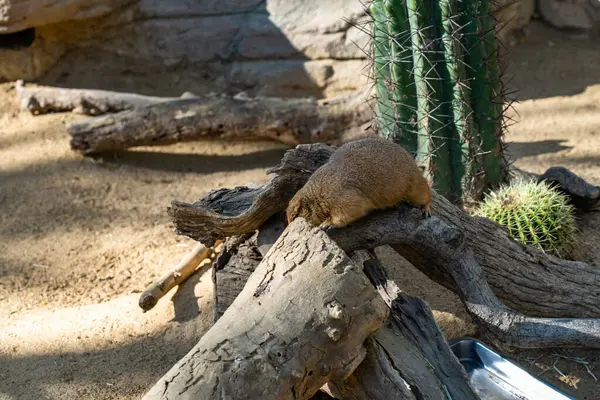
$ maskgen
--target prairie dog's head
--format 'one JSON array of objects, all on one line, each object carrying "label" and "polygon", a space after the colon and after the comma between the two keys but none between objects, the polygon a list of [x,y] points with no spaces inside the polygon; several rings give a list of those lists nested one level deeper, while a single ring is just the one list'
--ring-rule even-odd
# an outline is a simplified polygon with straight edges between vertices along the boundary
[{"label": "prairie dog's head", "polygon": [[290,224],[296,217],[303,217],[311,226],[325,226],[330,224],[330,214],[324,207],[324,205],[321,199],[309,195],[311,193],[304,188],[297,192],[290,202],[286,211],[288,224]]}]

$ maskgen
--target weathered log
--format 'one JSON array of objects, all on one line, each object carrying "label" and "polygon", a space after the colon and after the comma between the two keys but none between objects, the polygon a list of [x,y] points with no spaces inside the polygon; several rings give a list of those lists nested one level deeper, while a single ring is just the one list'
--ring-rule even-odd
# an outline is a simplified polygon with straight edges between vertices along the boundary
[{"label": "weathered log", "polygon": [[[321,390],[336,399],[345,400],[384,400],[388,399],[409,400],[417,400],[408,382],[395,364],[397,353],[405,352],[405,357],[398,357],[399,360],[411,359],[412,354],[407,349],[407,339],[400,334],[396,335],[390,321],[365,341],[366,354],[365,358],[352,375],[343,381],[330,381]],[[387,349],[383,348],[382,342],[386,344],[392,344],[391,349],[393,355],[386,353]],[[446,400],[434,392],[427,398]],[[412,367],[406,370],[412,372]],[[430,388],[428,384],[425,390]]]},{"label": "weathered log", "polygon": [[177,201],[173,201],[167,212],[175,222],[177,234],[190,237],[210,246],[217,240],[257,230],[268,218],[284,209],[289,201],[294,195],[306,182],[317,166],[324,164],[331,154],[331,148],[317,144],[300,146],[292,151],[287,151],[279,165],[267,171],[267,174],[274,174],[267,184],[250,187],[237,187],[233,189],[220,189],[209,192],[205,197],[193,204]]},{"label": "weathered log", "polygon": [[212,274],[213,290],[213,322],[217,322],[241,292],[250,276],[262,260],[262,256],[258,250],[256,243],[256,235],[243,235],[229,238],[226,240],[221,253],[217,257],[213,263]]},{"label": "weathered log", "polygon": [[[335,398],[352,399],[415,399],[414,391],[427,398],[445,400],[447,392],[461,399],[477,398],[472,395],[463,370],[448,347],[427,305],[417,298],[401,294],[393,281],[388,280],[384,267],[367,251],[357,251],[352,257],[353,262],[364,266],[364,271],[392,311],[388,323],[377,331],[365,344],[367,351],[366,357],[349,380],[330,382],[323,388]],[[215,311],[215,322],[243,289],[248,277],[260,261],[257,249],[264,257],[284,230],[282,214],[276,214],[265,223],[254,236],[229,238],[225,245],[225,267],[216,266],[215,298],[219,305]],[[449,368],[453,373],[444,374]]]},{"label": "weathered log", "polygon": [[570,197],[572,202],[575,207],[581,210],[592,210],[600,208],[600,187],[590,184],[566,168],[560,166],[556,166],[550,168],[542,174],[539,178],[552,184],[557,185],[559,189]]},{"label": "weathered log", "polygon": [[350,399],[377,399],[404,398],[409,399],[424,398],[445,400],[449,397],[455,399],[478,399],[470,385],[465,372],[447,344],[426,303],[420,299],[400,292],[395,283],[389,279],[385,268],[369,251],[358,251],[351,257],[356,263],[363,266],[363,270],[391,309],[388,322],[369,338],[366,343],[367,355],[349,380],[331,382],[328,386],[333,389],[331,394],[338,392],[337,398]]},{"label": "weathered log", "polygon": [[93,116],[144,107],[150,105],[187,98],[198,98],[193,93],[187,92],[178,97],[165,97],[149,96],[132,93],[126,93],[102,90],[88,89],[71,89],[52,87],[26,87],[23,81],[19,80],[16,84],[16,91],[20,108],[29,111],[35,115],[56,112],[71,111],[75,113],[84,114]]},{"label": "weathered log", "polygon": [[213,264],[212,274],[213,288],[213,321],[216,322],[224,313],[243,289],[248,279],[266,254],[285,229],[284,219],[281,214],[275,214],[264,223],[256,234],[228,238],[222,251]]},{"label": "weathered log", "polygon": [[137,146],[170,144],[175,142],[217,138],[226,139],[271,139],[291,145],[320,142],[342,142],[367,135],[365,128],[370,125],[372,111],[363,91],[355,94],[324,100],[309,98],[275,98],[214,95],[196,99],[183,99],[159,103],[131,110],[70,123],[67,128],[71,138],[70,144],[73,150],[85,154],[121,150]]},{"label": "weathered log", "polygon": [[[531,247],[522,245],[511,238],[503,227],[485,218],[471,217],[435,193],[431,212],[452,228],[463,232],[477,262],[483,269],[494,293],[509,306],[527,315],[551,317],[600,317],[600,269],[581,262],[567,261],[542,253]],[[254,188],[221,189],[192,204],[174,201],[169,212],[177,232],[210,245],[214,240],[255,230],[274,213],[283,210],[297,189],[304,184],[312,172],[326,161],[335,148],[321,144],[302,145],[288,151],[280,165],[270,171],[277,174],[267,184]],[[431,268],[416,257],[410,257],[413,265],[438,282],[456,292],[457,289],[448,273],[442,269]],[[237,197],[242,192],[245,196]]]},{"label": "weathered log", "polygon": [[201,339],[197,345],[182,359],[146,394],[145,399],[235,398],[240,399],[308,399],[328,381],[348,377],[365,357],[363,344],[366,338],[381,326],[388,314],[388,309],[359,267],[323,232],[299,220],[289,226],[251,276],[244,289],[225,313]]},{"label": "weathered log", "polygon": [[485,340],[503,349],[522,348],[579,347],[600,348],[600,318],[543,318],[529,317],[504,305],[492,291],[480,266],[477,262],[466,236],[458,227],[454,227],[435,216],[423,219],[421,210],[411,207],[401,206],[394,210],[374,213],[369,217],[350,225],[344,229],[335,229],[328,231],[329,236],[343,249],[347,251],[365,248],[372,248],[386,244],[392,244],[395,249],[410,262],[424,266],[429,270],[437,271],[436,276],[446,275],[452,279],[455,289],[473,320],[478,325]]},{"label": "weathered log", "polygon": [[529,317],[504,305],[491,290],[482,269],[478,264],[464,234],[458,228],[453,227],[436,217],[423,219],[420,211],[411,207],[401,206],[395,210],[375,212],[368,217],[342,229],[333,229],[328,231],[329,236],[343,249],[348,252],[365,248],[372,248],[391,243],[408,260],[422,265],[426,265],[430,276],[449,276],[454,284],[453,286],[476,324],[480,327],[482,336],[489,342],[503,349],[558,347],[562,346],[600,348],[600,319],[590,318],[562,318],[558,319]]}]

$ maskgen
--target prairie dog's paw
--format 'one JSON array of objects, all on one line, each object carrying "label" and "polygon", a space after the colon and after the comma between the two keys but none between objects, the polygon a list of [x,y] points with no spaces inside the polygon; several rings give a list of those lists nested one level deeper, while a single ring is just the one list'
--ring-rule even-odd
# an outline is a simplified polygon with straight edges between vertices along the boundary
[{"label": "prairie dog's paw", "polygon": [[424,209],[424,217],[427,218],[431,218],[431,214],[430,209]]},{"label": "prairie dog's paw", "polygon": [[319,225],[319,227],[320,229],[327,233],[328,232],[335,228],[334,227],[330,222],[324,222]]}]

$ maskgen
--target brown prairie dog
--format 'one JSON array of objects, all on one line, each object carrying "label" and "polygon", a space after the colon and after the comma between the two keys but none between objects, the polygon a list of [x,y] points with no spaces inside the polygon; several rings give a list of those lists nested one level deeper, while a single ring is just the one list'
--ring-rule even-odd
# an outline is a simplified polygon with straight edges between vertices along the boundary
[{"label": "brown prairie dog", "polygon": [[392,141],[377,137],[369,137],[344,144],[333,153],[328,162],[315,171],[304,186],[296,194],[289,203],[287,210],[288,223],[297,217],[303,217],[310,225],[325,227],[343,227],[365,216],[371,211],[393,207],[403,200],[423,208],[428,217],[430,213],[431,191],[428,183],[415,161],[405,149]]}]

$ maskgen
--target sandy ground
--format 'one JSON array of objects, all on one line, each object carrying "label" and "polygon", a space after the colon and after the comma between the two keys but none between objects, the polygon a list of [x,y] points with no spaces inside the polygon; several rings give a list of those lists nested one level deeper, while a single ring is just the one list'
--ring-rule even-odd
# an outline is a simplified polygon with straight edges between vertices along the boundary
[{"label": "sandy ground", "polygon": [[[107,155],[100,159],[84,158],[70,151],[64,123],[82,116],[59,114],[34,117],[17,110],[13,83],[0,85],[0,319],[0,399],[137,399],[198,341],[210,324],[211,289],[209,274],[196,274],[185,285],[166,296],[151,312],[143,314],[137,306],[139,292],[189,251],[193,241],[174,235],[165,210],[172,199],[194,201],[211,189],[267,181],[264,171],[279,161],[286,147],[268,142],[227,143],[207,142],[180,144],[158,148],[143,148]],[[514,77],[509,86],[519,90],[520,103],[515,105],[517,123],[511,127],[508,137],[517,166],[538,173],[553,165],[565,165],[595,184],[600,184],[600,57],[596,40],[551,30],[535,22],[526,41],[511,50],[509,71]],[[393,252],[380,251],[383,261],[401,267],[396,280],[407,292],[424,297],[437,313],[448,337],[472,333],[465,313],[455,296],[415,271]],[[553,369],[541,376],[579,399],[600,399],[600,387],[582,365],[562,358],[555,367],[570,378],[566,379]],[[583,260],[600,266],[600,212],[580,220]],[[537,375],[558,358],[551,352],[526,352],[510,355]],[[564,356],[575,355],[590,361],[589,370],[600,378],[600,352],[556,351]]]}]

